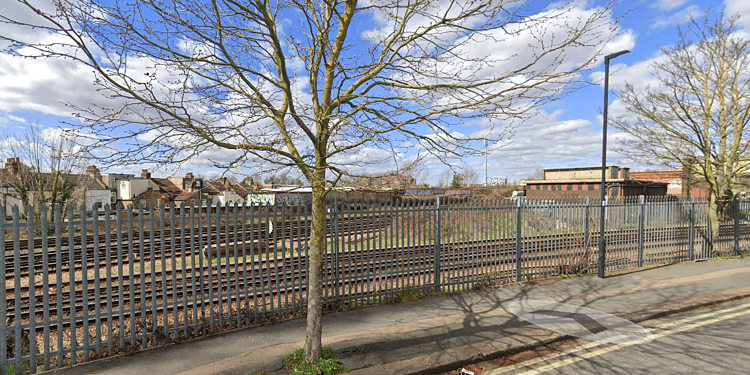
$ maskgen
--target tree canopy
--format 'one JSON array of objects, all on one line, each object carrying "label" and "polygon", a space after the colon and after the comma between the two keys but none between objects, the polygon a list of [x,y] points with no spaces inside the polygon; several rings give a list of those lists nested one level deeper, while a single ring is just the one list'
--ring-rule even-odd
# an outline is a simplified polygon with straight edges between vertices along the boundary
[{"label": "tree canopy", "polygon": [[633,116],[624,116],[614,119],[614,126],[627,134],[620,151],[641,162],[676,167],[686,167],[708,187],[711,193],[713,219],[715,223],[728,202],[732,201],[737,190],[738,177],[750,171],[750,72],[750,40],[737,33],[736,17],[720,16],[712,21],[707,14],[703,20],[693,20],[688,28],[679,32],[680,39],[678,43],[662,50],[663,55],[652,64],[653,74],[657,84],[642,90],[629,83],[619,97]]}]

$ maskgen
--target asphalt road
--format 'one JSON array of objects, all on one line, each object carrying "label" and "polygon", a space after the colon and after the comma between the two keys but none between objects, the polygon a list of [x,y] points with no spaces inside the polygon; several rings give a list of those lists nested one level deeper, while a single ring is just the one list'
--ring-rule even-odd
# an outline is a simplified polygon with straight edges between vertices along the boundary
[{"label": "asphalt road", "polygon": [[750,333],[750,300],[746,299],[714,307],[704,308],[660,319],[639,323],[654,335],[654,340],[647,343],[617,345],[579,339],[548,351],[541,356],[523,360],[513,365],[497,368],[502,360],[467,366],[484,375],[519,374],[529,375],[536,374],[656,374],[660,375],[683,374],[737,374],[750,373],[750,353],[748,349]]}]

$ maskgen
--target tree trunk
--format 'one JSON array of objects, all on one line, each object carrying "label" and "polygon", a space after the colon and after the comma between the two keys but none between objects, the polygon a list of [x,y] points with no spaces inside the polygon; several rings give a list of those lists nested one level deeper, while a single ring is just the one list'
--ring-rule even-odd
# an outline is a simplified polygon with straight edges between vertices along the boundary
[{"label": "tree trunk", "polygon": [[716,198],[716,194],[711,194],[710,196],[708,218],[708,227],[709,231],[708,238],[711,241],[707,241],[708,246],[710,252],[713,252],[714,247],[714,243],[718,240],[720,225],[721,209],[719,200]]},{"label": "tree trunk", "polygon": [[326,216],[325,195],[325,170],[315,171],[315,181],[311,181],[312,189],[312,219],[308,270],[307,315],[306,338],[304,353],[306,362],[311,365],[322,356],[322,335],[323,289],[322,284],[324,276],[323,269],[323,261],[325,253],[325,224]]},{"label": "tree trunk", "polygon": [[731,206],[731,203],[734,199],[734,195],[732,191],[731,185],[728,184],[726,179],[719,179],[720,186],[716,189],[717,193],[711,192],[708,219],[711,232],[711,242],[709,246],[710,251],[715,251],[715,244],[718,242],[719,238],[721,222],[726,210]]}]

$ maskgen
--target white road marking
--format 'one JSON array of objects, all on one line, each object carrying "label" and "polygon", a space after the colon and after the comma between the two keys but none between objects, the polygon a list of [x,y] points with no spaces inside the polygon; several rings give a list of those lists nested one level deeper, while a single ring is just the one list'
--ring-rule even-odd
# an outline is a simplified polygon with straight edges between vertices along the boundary
[{"label": "white road marking", "polygon": [[[589,343],[553,354],[536,358],[511,366],[505,367],[492,371],[487,375],[495,375],[504,374],[513,371],[519,371],[541,362],[546,362],[564,356],[569,356],[594,347],[607,345],[608,346],[591,352],[585,353],[537,368],[529,370],[519,373],[519,375],[535,375],[581,361],[585,359],[591,358],[634,345],[638,343],[614,344],[607,344],[599,342],[589,342]],[[682,332],[718,322],[750,314],[750,302],[742,305],[694,316],[688,317],[663,324],[659,328],[650,329],[655,339],[676,333]],[[733,314],[723,315],[717,318],[704,320],[713,316],[732,312],[737,310],[745,310]],[[684,325],[671,330],[663,330],[668,328],[677,326],[684,324]],[[703,320],[697,323],[686,324],[697,320]]]},{"label": "white road marking", "polygon": [[649,331],[637,324],[608,313],[580,306],[562,303],[538,300],[522,300],[513,302],[508,305],[508,310],[515,315],[538,326],[560,333],[578,337],[586,340],[616,344],[639,343],[643,344],[653,340],[653,336]]}]

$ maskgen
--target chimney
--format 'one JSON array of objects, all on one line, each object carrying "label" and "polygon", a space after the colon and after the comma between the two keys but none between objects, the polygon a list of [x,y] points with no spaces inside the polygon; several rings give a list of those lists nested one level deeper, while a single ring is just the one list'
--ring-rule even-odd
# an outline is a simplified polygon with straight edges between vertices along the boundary
[{"label": "chimney", "polygon": [[141,176],[141,178],[148,179],[152,178],[151,177],[151,174],[149,173],[147,169],[142,169]]},{"label": "chimney", "polygon": [[18,158],[7,158],[6,161],[6,170],[10,173],[14,175],[18,174],[20,170],[20,163]]},{"label": "chimney", "polygon": [[194,177],[193,173],[189,172],[188,174],[187,172],[183,180],[183,190],[186,191],[191,192],[191,193],[195,191],[195,185],[193,182]]},{"label": "chimney", "polygon": [[230,186],[230,182],[227,177],[223,177],[223,183],[226,188],[228,188]]},{"label": "chimney", "polygon": [[88,166],[87,169],[87,175],[90,179],[95,180],[101,179],[101,175],[99,169],[95,166]]}]

